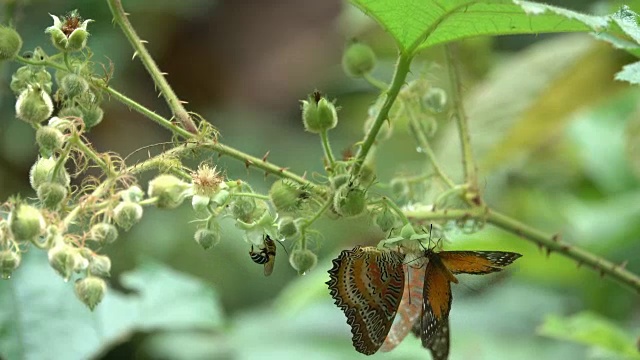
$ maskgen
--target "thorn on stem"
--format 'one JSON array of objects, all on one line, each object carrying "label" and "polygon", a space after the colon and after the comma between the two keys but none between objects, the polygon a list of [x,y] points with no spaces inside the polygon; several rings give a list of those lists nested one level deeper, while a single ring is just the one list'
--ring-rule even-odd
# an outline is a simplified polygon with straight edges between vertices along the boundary
[{"label": "thorn on stem", "polygon": [[551,237],[551,240],[555,242],[559,242],[561,238],[561,235],[557,233],[555,234]]},{"label": "thorn on stem", "polygon": [[267,162],[267,157],[268,157],[270,153],[270,149],[269,152],[268,150],[262,158],[262,161],[265,162]]}]

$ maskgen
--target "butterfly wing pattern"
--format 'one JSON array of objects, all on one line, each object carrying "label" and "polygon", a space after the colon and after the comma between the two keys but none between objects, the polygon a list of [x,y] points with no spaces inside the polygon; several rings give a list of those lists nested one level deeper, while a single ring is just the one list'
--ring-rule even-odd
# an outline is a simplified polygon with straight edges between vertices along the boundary
[{"label": "butterfly wing pattern", "polygon": [[330,279],[327,284],[335,303],[345,314],[352,333],[352,341],[356,350],[367,355],[375,353],[382,345],[390,329],[403,296],[405,284],[405,276],[403,266],[403,255],[398,252],[378,250],[374,247],[358,247],[351,250],[345,250],[333,262],[333,267],[329,271]]},{"label": "butterfly wing pattern", "polygon": [[405,285],[403,295],[396,317],[382,346],[379,351],[387,352],[392,350],[403,340],[416,324],[420,327],[420,316],[422,312],[424,277],[424,265],[420,266],[404,265],[405,275]]}]

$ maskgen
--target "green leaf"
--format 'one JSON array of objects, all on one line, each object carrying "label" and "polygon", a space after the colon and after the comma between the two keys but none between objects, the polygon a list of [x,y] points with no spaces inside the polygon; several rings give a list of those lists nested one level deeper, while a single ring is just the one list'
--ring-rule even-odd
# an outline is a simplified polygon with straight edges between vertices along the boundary
[{"label": "green leaf", "polygon": [[640,84],[640,62],[636,62],[631,64],[625,65],[622,70],[615,75],[615,79],[620,81],[624,81],[628,82],[632,84]]},{"label": "green leaf", "polygon": [[397,42],[402,52],[411,54],[424,48],[470,37],[485,35],[534,34],[554,32],[575,32],[604,31],[610,23],[610,16],[592,16],[548,5],[518,0],[488,0],[480,1],[458,0],[438,0],[434,1],[414,0],[352,0],[363,12],[377,21]]},{"label": "green leaf", "polygon": [[147,262],[135,271],[123,275],[121,282],[135,292],[125,295],[110,288],[103,300],[93,313],[75,297],[72,284],[66,283],[51,269],[43,253],[31,252],[25,256],[24,261],[12,279],[0,282],[0,352],[6,359],[42,359],[47,358],[70,359],[91,358],[112,345],[125,339],[135,331],[184,328],[199,329],[217,329],[221,323],[221,313],[216,295],[213,290],[198,280],[176,272],[157,263]]},{"label": "green leaf", "polygon": [[538,330],[539,334],[558,339],[566,340],[587,345],[632,359],[640,359],[640,354],[634,343],[634,340],[626,331],[610,321],[598,315],[588,312],[583,312],[570,317],[550,316],[546,318],[544,323]]}]

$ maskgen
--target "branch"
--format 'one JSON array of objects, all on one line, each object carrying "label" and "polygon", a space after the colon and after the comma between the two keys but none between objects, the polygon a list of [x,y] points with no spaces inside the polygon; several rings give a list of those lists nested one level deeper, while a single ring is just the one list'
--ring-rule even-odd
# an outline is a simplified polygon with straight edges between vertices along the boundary
[{"label": "branch", "polygon": [[175,118],[182,124],[183,128],[189,132],[194,134],[198,132],[197,128],[191,117],[182,104],[182,103],[166,80],[164,76],[140,39],[129,21],[122,5],[121,0],[107,0],[110,9],[114,17],[115,22],[119,25],[135,51],[134,56],[138,55],[146,69],[160,90],[171,110]]}]

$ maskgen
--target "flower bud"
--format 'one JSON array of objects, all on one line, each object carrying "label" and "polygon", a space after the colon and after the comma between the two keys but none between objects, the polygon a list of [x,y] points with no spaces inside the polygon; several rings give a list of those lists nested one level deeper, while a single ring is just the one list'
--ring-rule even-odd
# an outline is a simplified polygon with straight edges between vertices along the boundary
[{"label": "flower bud", "polygon": [[227,187],[224,181],[224,176],[217,170],[215,166],[212,167],[207,164],[201,164],[198,168],[196,172],[193,173],[192,177],[192,181],[194,188],[194,194],[201,195],[211,198],[223,188]]},{"label": "flower bud", "polygon": [[191,185],[183,181],[172,175],[165,174],[158,176],[149,182],[148,195],[151,198],[157,198],[156,207],[163,209],[172,209],[178,207],[183,201],[187,194],[187,191]]},{"label": "flower bud", "polygon": [[195,194],[192,198],[192,208],[198,213],[204,213],[208,212],[208,207],[211,200],[209,197]]},{"label": "flower bud", "polygon": [[9,217],[9,222],[11,231],[14,237],[18,241],[30,241],[35,239],[44,232],[46,224],[44,218],[39,210],[32,206],[24,204],[19,204],[11,213]]},{"label": "flower bud", "polygon": [[324,97],[317,91],[308,96],[308,99],[302,101],[302,117],[304,126],[306,131],[314,133],[321,133],[335,127],[338,121],[337,112],[335,105]]},{"label": "flower bud", "polygon": [[431,87],[422,98],[423,103],[425,107],[429,110],[434,113],[442,113],[446,109],[447,105],[447,96],[446,92],[442,88],[436,87]]},{"label": "flower bud", "polygon": [[17,56],[22,46],[22,40],[20,36],[14,29],[0,25],[0,61],[13,59]]},{"label": "flower bud", "polygon": [[113,243],[118,237],[118,232],[117,228],[113,225],[108,223],[97,223],[90,228],[89,235],[89,239],[98,242],[102,246]]},{"label": "flower bud", "polygon": [[66,187],[60,184],[53,182],[45,182],[39,186],[37,190],[37,194],[38,198],[45,207],[52,210],[57,209],[59,205],[63,202],[67,195],[67,191]]},{"label": "flower bud", "polygon": [[102,121],[104,113],[100,107],[95,105],[90,106],[82,109],[82,118],[85,125],[87,129],[89,129],[97,125]]},{"label": "flower bud", "polygon": [[55,25],[48,27],[44,32],[50,34],[53,45],[61,51],[78,51],[82,49],[86,46],[87,38],[89,34],[86,29],[89,22],[94,21],[89,19],[84,21],[83,22],[77,11],[73,11],[61,19],[51,14]]},{"label": "flower bud", "polygon": [[376,225],[385,233],[389,231],[394,228],[398,220],[396,214],[392,212],[389,208],[385,207],[376,215],[375,220]]},{"label": "flower bud", "polygon": [[40,149],[41,154],[44,156],[50,156],[61,149],[64,142],[64,136],[61,131],[51,126],[41,126],[36,132],[36,142]]},{"label": "flower bud", "polygon": [[222,205],[226,203],[229,198],[230,194],[231,193],[227,190],[222,190],[218,191],[211,199],[211,203],[216,207],[222,206]]},{"label": "flower bud", "polygon": [[299,197],[302,192],[297,186],[287,181],[280,179],[273,183],[269,191],[269,196],[276,209],[281,212],[292,212],[299,209],[300,205]]},{"label": "flower bud", "polygon": [[113,218],[116,224],[122,228],[126,231],[130,229],[134,225],[138,223],[142,217],[143,213],[143,209],[141,205],[131,202],[127,201],[123,201],[118,204],[114,209],[114,214]]},{"label": "flower bud", "polygon": [[371,72],[375,65],[376,61],[376,56],[372,49],[367,45],[359,42],[355,42],[350,44],[344,53],[342,59],[342,63],[343,69],[347,75],[357,78],[361,77]]},{"label": "flower bud", "polygon": [[71,246],[65,244],[61,244],[55,246],[48,251],[48,258],[50,265],[58,274],[62,276],[65,281],[68,281],[74,271],[79,272],[87,269],[89,265],[89,261],[81,255],[77,249]]},{"label": "flower bud", "polygon": [[292,267],[297,271],[299,275],[304,275],[310,270],[316,266],[317,262],[317,256],[311,251],[307,249],[296,249],[290,254],[289,261]]},{"label": "flower bud", "polygon": [[342,174],[330,178],[330,183],[331,187],[334,191],[338,189],[348,182],[350,177],[348,174]]},{"label": "flower bud", "polygon": [[19,96],[16,102],[15,108],[17,117],[22,120],[33,125],[38,124],[46,120],[51,116],[53,109],[53,104],[51,98],[48,93],[37,87],[28,86]]},{"label": "flower bud", "polygon": [[76,97],[84,93],[89,90],[89,84],[84,78],[79,75],[71,73],[67,73],[60,81],[60,88],[64,94],[70,98]]},{"label": "flower bud", "polygon": [[220,242],[221,238],[221,233],[217,230],[213,230],[206,228],[199,228],[195,233],[194,238],[197,243],[205,250],[207,250],[212,247],[216,245]]},{"label": "flower bud", "polygon": [[0,277],[3,279],[9,279],[15,270],[20,264],[21,258],[19,254],[9,250],[0,251]]},{"label": "flower bud", "polygon": [[37,191],[40,185],[46,182],[55,182],[67,187],[70,183],[70,177],[63,165],[58,170],[55,177],[53,174],[56,166],[56,158],[39,158],[30,170],[29,178],[32,188]]},{"label": "flower bud", "polygon": [[334,195],[334,208],[337,213],[345,217],[350,217],[359,215],[366,209],[366,191],[362,187],[349,184],[344,184]]},{"label": "flower bud", "polygon": [[286,238],[290,239],[298,235],[298,228],[295,223],[293,218],[289,216],[286,216],[281,218],[278,224],[278,229],[281,235]]},{"label": "flower bud", "polygon": [[138,186],[137,185],[133,185],[126,189],[119,192],[122,201],[139,202],[144,198],[144,193],[142,189]]},{"label": "flower bud", "polygon": [[107,290],[106,283],[103,279],[95,276],[88,276],[85,278],[76,280],[74,288],[77,298],[80,300],[92,310],[100,303],[104,296]]},{"label": "flower bud", "polygon": [[79,107],[75,106],[71,106],[69,107],[64,107],[58,112],[58,116],[62,118],[65,117],[72,117],[81,118],[83,117],[83,113],[81,109]]},{"label": "flower bud", "polygon": [[243,197],[239,197],[232,201],[232,213],[234,218],[247,222],[251,221],[255,210],[256,210],[256,205],[255,201],[251,198]]},{"label": "flower bud", "polygon": [[109,257],[102,255],[93,254],[89,259],[89,263],[88,272],[91,275],[99,276],[104,277],[110,277],[111,262]]}]

